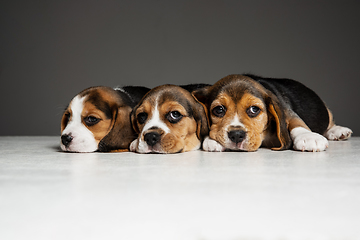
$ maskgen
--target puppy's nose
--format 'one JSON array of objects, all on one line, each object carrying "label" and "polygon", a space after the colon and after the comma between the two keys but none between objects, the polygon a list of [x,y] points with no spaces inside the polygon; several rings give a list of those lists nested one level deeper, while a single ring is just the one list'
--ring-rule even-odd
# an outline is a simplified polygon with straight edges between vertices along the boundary
[{"label": "puppy's nose", "polygon": [[61,140],[62,144],[66,147],[69,145],[73,138],[72,136],[65,134],[61,136]]},{"label": "puppy's nose", "polygon": [[159,142],[161,137],[159,133],[155,132],[149,132],[144,135],[144,139],[148,145],[152,147],[153,146]]},{"label": "puppy's nose", "polygon": [[235,143],[238,143],[243,141],[246,135],[246,132],[245,131],[237,130],[233,130],[229,132],[228,131],[228,136],[231,141]]}]

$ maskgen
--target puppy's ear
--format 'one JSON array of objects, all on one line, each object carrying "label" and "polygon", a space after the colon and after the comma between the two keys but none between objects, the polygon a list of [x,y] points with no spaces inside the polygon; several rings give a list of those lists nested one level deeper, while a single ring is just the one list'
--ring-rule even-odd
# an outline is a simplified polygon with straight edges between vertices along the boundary
[{"label": "puppy's ear", "polygon": [[136,112],[138,105],[133,109],[133,111],[131,113],[130,118],[133,130],[134,130],[137,135],[138,133],[139,135],[140,131],[137,124],[136,116]]},{"label": "puppy's ear", "polygon": [[136,134],[132,128],[130,118],[130,114],[132,110],[128,105],[123,107],[119,107],[113,110],[113,118],[112,127],[110,131],[99,143],[98,151],[103,152],[107,152],[122,149],[128,149],[131,142],[136,138]]},{"label": "puppy's ear", "polygon": [[279,102],[277,101],[275,96],[272,96],[274,97],[269,98],[267,106],[268,113],[270,113],[271,117],[273,118],[269,121],[274,120],[276,124],[276,135],[280,143],[280,147],[273,147],[272,150],[285,150],[290,148],[292,143],[287,125],[285,113],[284,112],[280,106]]},{"label": "puppy's ear", "polygon": [[63,132],[63,131],[66,127],[70,119],[70,112],[66,109],[64,113],[63,114],[61,122],[61,132]]},{"label": "puppy's ear", "polygon": [[194,117],[197,122],[197,135],[200,140],[203,140],[205,136],[209,135],[209,131],[210,123],[208,113],[208,99],[210,91],[211,86],[207,86],[207,87],[200,88],[195,90],[191,93],[194,98],[195,102],[194,109]]},{"label": "puppy's ear", "polygon": [[198,101],[194,98],[193,111],[193,115],[195,120],[197,124],[197,137],[201,140],[203,140],[205,136],[207,136],[209,133],[209,121],[206,107],[200,102]]},{"label": "puppy's ear", "polygon": [[205,106],[207,109],[209,104],[209,100],[210,90],[211,86],[207,86],[207,87],[200,88],[193,91],[192,92],[193,97],[201,103],[205,105]]}]

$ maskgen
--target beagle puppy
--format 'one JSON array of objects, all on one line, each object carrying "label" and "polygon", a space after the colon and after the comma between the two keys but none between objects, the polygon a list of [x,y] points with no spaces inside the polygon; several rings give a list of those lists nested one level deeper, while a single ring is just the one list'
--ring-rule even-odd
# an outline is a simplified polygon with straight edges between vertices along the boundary
[{"label": "beagle puppy", "polygon": [[91,87],[82,91],[73,98],[64,113],[61,122],[61,150],[69,152],[92,152],[97,151],[102,152],[117,151],[121,149],[128,149],[129,145],[137,136],[132,128],[130,120],[130,114],[133,108],[150,89],[144,87],[126,86],[127,87],[113,89],[108,87],[98,86],[100,87]]},{"label": "beagle puppy", "polygon": [[288,79],[278,79],[264,78],[248,74],[250,75],[230,75],[220,80],[212,86],[193,91],[193,95],[206,106],[209,114],[210,127],[209,136],[203,141],[203,149],[207,151],[223,151],[227,150],[244,151],[255,151],[261,146],[277,150],[293,149],[303,151],[324,151],[328,146],[328,140],[343,140],[351,137],[352,131],[348,128],[335,125],[332,114],[316,93],[299,82]]},{"label": "beagle puppy", "polygon": [[172,85],[163,85],[150,90],[134,109],[131,115],[131,119],[133,127],[138,134],[138,138],[131,143],[130,147],[130,151],[141,153],[178,153],[200,149],[203,137],[208,134],[208,125],[207,116],[204,107],[191,95],[190,91],[205,85],[188,85],[183,87]]}]

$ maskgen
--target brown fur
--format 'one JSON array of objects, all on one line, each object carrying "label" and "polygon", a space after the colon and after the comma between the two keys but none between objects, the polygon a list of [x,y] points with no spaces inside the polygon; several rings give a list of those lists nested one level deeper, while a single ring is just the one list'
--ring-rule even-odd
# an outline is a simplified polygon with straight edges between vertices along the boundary
[{"label": "brown fur", "polygon": [[103,112],[98,109],[92,104],[88,102],[84,103],[84,107],[81,115],[84,120],[85,117],[92,116],[102,120],[100,122],[92,126],[85,126],[93,133],[96,140],[99,143],[101,139],[105,137],[109,132],[112,126],[115,122],[113,119],[107,119],[107,118]]},{"label": "brown fur", "polygon": [[[245,76],[238,75],[235,79],[234,76],[229,76],[220,80],[212,86],[207,88],[198,90],[193,92],[194,96],[206,106],[208,111],[210,122],[211,122],[209,135],[210,139],[215,140],[227,149],[251,151],[256,151],[262,145],[271,147],[275,150],[287,149],[291,145],[291,141],[287,127],[286,116],[285,112],[281,109],[274,95],[270,92],[264,89],[260,84]],[[246,137],[242,143],[235,144],[228,139],[228,132],[232,130],[241,130],[246,132]],[[215,107],[220,105],[225,106],[226,110],[225,116],[221,117],[215,116],[212,111]],[[252,106],[259,107],[260,113],[255,117],[249,117],[246,111]],[[241,125],[232,126],[231,123],[234,118],[236,114]]]},{"label": "brown fur", "polygon": [[335,122],[333,116],[333,115],[329,108],[327,108],[329,117],[329,124],[327,130],[328,130],[334,126],[335,126]]},{"label": "brown fur", "polygon": [[[206,114],[204,109],[200,103],[194,99],[192,95],[187,91],[177,86],[167,85],[155,88],[146,95],[142,101],[134,110],[131,118],[133,126],[136,132],[140,133],[139,138],[143,142],[145,134],[152,132],[156,132],[161,135],[160,143],[153,146],[153,151],[163,153],[173,153],[184,152],[192,150],[197,146],[201,145],[202,137],[208,133],[208,126]],[[170,132],[166,133],[160,128],[155,127],[144,131],[142,130],[150,118],[151,119],[154,113],[156,104],[159,112],[160,120],[163,123],[170,129]],[[178,111],[183,117],[178,123],[172,123],[167,120],[166,115],[172,111]],[[140,124],[137,120],[137,115],[140,113],[147,113],[148,117],[144,124]],[[191,109],[187,109],[183,104],[191,106]],[[176,101],[178,98],[181,102]]]},{"label": "brown fur", "polygon": [[[136,135],[132,128],[130,120],[130,115],[132,108],[126,105],[116,91],[108,87],[91,87],[78,94],[81,96],[86,97],[81,115],[83,125],[92,132],[99,147],[99,151],[109,152],[110,151],[118,151],[122,149],[128,149],[131,141],[135,139]],[[68,122],[72,118],[71,103],[70,104],[66,111],[64,112],[61,123],[61,132],[64,130]],[[91,126],[85,124],[84,119],[90,116],[96,117],[101,120],[96,124]],[[96,102],[96,104],[101,105],[109,111],[107,114],[92,102]]]},{"label": "brown fur", "polygon": [[[219,105],[226,106],[228,114],[226,117],[220,118],[215,116],[211,114],[212,125],[210,131],[210,138],[214,139],[224,146],[227,145],[227,137],[228,131],[235,130],[242,130],[242,127],[238,126],[230,126],[231,122],[234,118],[236,114],[243,125],[244,124],[246,129],[244,129],[249,137],[247,141],[244,143],[244,147],[249,151],[254,151],[261,145],[263,138],[262,134],[265,130],[268,118],[264,103],[259,99],[247,93],[237,102],[232,101],[230,96],[225,93],[219,95],[215,101],[211,105],[211,109]],[[246,113],[247,108],[254,105],[260,107],[261,111],[256,119],[251,119]]]}]

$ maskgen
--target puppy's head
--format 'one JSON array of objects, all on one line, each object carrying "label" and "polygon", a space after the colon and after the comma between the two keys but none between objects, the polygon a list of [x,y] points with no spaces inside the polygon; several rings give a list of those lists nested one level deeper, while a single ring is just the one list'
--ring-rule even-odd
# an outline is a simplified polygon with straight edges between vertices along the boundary
[{"label": "puppy's head", "polygon": [[256,151],[262,144],[264,140],[272,142],[272,146],[277,146],[273,149],[280,150],[289,146],[290,139],[286,125],[284,114],[280,107],[276,97],[271,92],[267,90],[260,84],[248,77],[240,75],[229,75],[211,86],[203,89],[197,90],[193,93],[198,100],[204,103],[208,110],[210,122],[210,128],[209,137],[217,142],[227,149],[245,151]]},{"label": "puppy's head", "polygon": [[76,152],[88,152],[101,151],[103,152],[120,149],[126,149],[136,136],[132,129],[130,121],[130,115],[132,108],[127,104],[119,93],[111,88],[105,87],[91,87],[81,92],[73,98],[64,113],[61,122],[61,148],[63,151]]},{"label": "puppy's head", "polygon": [[204,136],[208,134],[208,123],[204,107],[187,91],[180,87],[172,85],[164,85],[152,89],[134,109],[131,118],[133,127],[139,134],[138,138],[131,145],[130,149],[140,153],[148,153],[152,152],[159,153],[175,153],[189,151],[199,149],[201,145],[201,141]]}]

